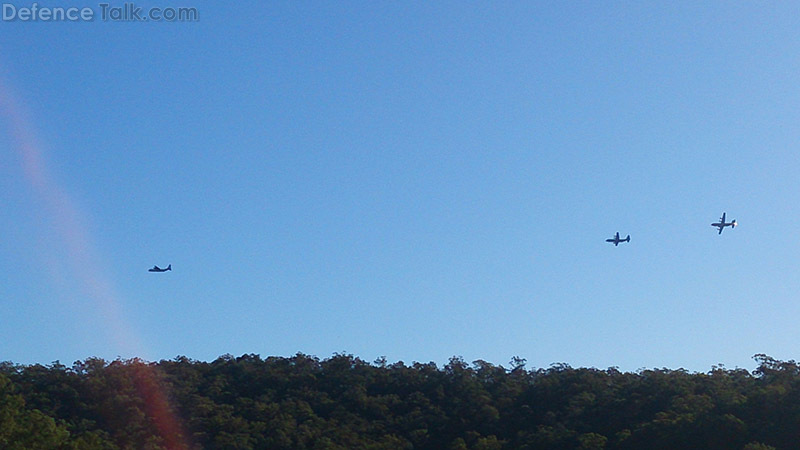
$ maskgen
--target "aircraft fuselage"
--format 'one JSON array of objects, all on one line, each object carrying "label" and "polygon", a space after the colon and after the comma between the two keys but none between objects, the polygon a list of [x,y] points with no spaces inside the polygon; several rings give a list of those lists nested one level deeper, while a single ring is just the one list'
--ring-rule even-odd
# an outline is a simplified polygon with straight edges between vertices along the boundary
[{"label": "aircraft fuselage", "polygon": [[606,242],[612,243],[616,246],[618,246],[620,242],[630,242],[630,235],[623,239],[619,237],[619,233],[616,233],[614,238],[608,239],[607,238]]},{"label": "aircraft fuselage", "polygon": [[735,219],[730,222],[725,222],[726,214],[727,213],[723,213],[722,217],[721,217],[719,222],[713,223],[712,222],[711,226],[718,228],[718,234],[721,234],[724,228],[729,226],[734,229],[737,225],[737,223]]}]

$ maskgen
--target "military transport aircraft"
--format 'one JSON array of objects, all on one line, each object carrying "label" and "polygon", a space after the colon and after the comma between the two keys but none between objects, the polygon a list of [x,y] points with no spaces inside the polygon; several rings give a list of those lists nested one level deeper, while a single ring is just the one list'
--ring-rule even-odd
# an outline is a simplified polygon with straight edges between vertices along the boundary
[{"label": "military transport aircraft", "polygon": [[152,272],[162,272],[171,271],[171,263],[167,268],[163,269],[159,268],[157,265],[147,271]]},{"label": "military transport aircraft", "polygon": [[616,247],[621,242],[630,242],[630,235],[626,235],[628,236],[624,239],[620,239],[619,232],[616,232],[615,237],[610,239],[607,239],[606,242],[613,243]]},{"label": "military transport aircraft", "polygon": [[726,217],[726,213],[724,211],[723,214],[718,223],[712,223],[711,226],[717,227],[719,230],[718,234],[721,234],[724,228],[725,227],[729,226],[733,228],[737,226],[737,223],[735,219],[730,222],[725,222]]}]

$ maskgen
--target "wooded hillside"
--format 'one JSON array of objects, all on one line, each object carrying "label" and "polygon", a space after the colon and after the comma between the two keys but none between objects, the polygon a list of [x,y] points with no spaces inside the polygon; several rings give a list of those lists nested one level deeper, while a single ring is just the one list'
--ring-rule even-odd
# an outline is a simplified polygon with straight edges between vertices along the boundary
[{"label": "wooded hillside", "polygon": [[633,373],[555,365],[545,369],[526,370],[524,360],[514,357],[508,369],[479,360],[469,364],[457,357],[441,368],[432,363],[389,364],[383,359],[370,364],[350,355],[336,355],[324,360],[298,353],[294,358],[225,355],[210,363],[181,358],[155,363],[133,360],[88,359],[67,367],[57,362],[47,366],[0,363],[0,448],[158,449],[163,448],[244,449],[252,448],[287,449],[513,449],[768,449],[795,449],[800,441],[800,367],[794,361],[784,362],[756,354],[757,370],[713,368],[709,373],[689,373],[683,370],[644,370]]}]

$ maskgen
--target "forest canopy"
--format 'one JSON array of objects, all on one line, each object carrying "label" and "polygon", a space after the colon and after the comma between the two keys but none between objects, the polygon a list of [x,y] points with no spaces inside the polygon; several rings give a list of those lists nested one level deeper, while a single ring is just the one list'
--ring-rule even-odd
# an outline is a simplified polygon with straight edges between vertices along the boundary
[{"label": "forest canopy", "polygon": [[67,367],[57,361],[49,365],[0,363],[0,447],[12,449],[50,448],[67,449],[267,449],[555,449],[770,449],[795,448],[800,439],[800,367],[795,361],[781,362],[761,353],[754,357],[759,366],[753,371],[715,367],[707,373],[690,373],[682,369],[650,369],[633,373],[556,364],[548,368],[526,369],[524,359],[514,357],[507,368],[479,360],[469,363],[456,356],[441,368],[434,363],[390,364],[382,357],[371,364],[349,354],[337,354],[325,360],[302,354],[286,358],[248,354],[236,357],[227,354],[210,363],[181,357],[150,363],[139,359],[106,361],[94,357]]}]

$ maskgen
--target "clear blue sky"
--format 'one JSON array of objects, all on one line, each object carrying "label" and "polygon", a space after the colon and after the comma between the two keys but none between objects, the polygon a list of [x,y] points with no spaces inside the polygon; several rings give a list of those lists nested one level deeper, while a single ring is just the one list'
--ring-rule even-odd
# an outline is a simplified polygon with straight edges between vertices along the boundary
[{"label": "clear blue sky", "polygon": [[[505,365],[517,354],[535,368],[561,362],[583,367],[663,367],[705,371],[718,363],[752,369],[754,353],[796,360],[800,338],[800,204],[800,8],[791,3],[673,2],[254,2],[196,2],[201,20],[192,23],[48,22],[0,22],[0,359],[23,363],[67,363],[88,357],[166,359],[181,355],[208,361],[226,353],[272,355],[351,353],[362,358],[445,363],[453,355]],[[741,225],[719,236],[710,225],[724,210]],[[603,241],[617,231],[632,238],[617,248]],[[100,13],[97,4],[47,2],[45,6],[88,6]],[[147,273],[153,264],[173,266],[172,273]]]}]

